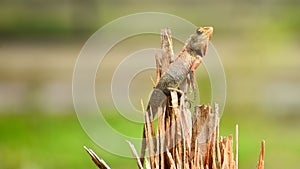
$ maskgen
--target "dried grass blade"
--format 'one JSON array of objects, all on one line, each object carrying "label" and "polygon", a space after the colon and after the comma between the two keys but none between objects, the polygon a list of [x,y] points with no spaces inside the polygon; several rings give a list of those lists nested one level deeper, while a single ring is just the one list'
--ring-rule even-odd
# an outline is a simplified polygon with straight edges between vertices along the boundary
[{"label": "dried grass blade", "polygon": [[143,167],[141,163],[140,159],[134,146],[131,142],[127,140],[127,142],[129,145],[132,152],[137,163],[139,169],[143,169]]},{"label": "dried grass blade", "polygon": [[99,158],[96,153],[94,153],[92,149],[90,149],[85,146],[84,147],[84,148],[88,154],[89,154],[93,161],[98,167],[100,169],[110,169],[110,168],[103,159]]}]

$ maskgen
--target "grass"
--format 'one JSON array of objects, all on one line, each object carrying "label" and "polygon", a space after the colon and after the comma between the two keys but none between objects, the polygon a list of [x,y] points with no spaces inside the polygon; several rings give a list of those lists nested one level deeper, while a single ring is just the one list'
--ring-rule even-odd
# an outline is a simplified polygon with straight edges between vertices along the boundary
[{"label": "grass", "polygon": [[[1,161],[0,168],[6,169],[7,168],[13,169],[14,168],[84,168],[94,168],[93,164],[83,148],[83,145],[95,145],[83,131],[75,115],[59,116],[52,116],[40,115],[34,114],[36,115],[7,115],[1,116],[0,123],[0,130],[1,134],[0,145],[0,157]],[[116,157],[96,147],[96,150],[110,162],[114,168],[120,168],[124,165],[130,164],[131,160],[128,160]]]},{"label": "grass", "polygon": [[[31,168],[71,168],[75,169],[84,168],[96,168],[82,147],[86,145],[92,148],[113,168],[137,168],[134,160],[117,156],[103,150],[95,145],[84,132],[79,123],[75,114],[65,115],[53,115],[37,114],[11,115],[7,114],[1,115],[0,122],[0,131],[1,135],[0,140],[0,168],[4,169]],[[266,139],[266,155],[265,159],[266,167],[271,168],[297,168],[297,157],[300,157],[300,138],[295,126],[287,131],[283,124],[277,126],[271,123],[277,123],[275,119],[267,120],[267,117],[262,117],[260,121],[253,122],[255,116],[248,115],[246,118],[236,114],[234,119],[231,114],[225,112],[222,118],[220,131],[222,135],[234,134],[235,123],[239,123],[240,130],[239,151],[239,164],[241,169],[254,168],[258,159],[260,144],[262,139]],[[138,135],[142,131],[137,127],[133,130],[125,120],[121,120],[114,116],[108,120],[112,126],[117,126],[116,129],[123,127],[120,132],[127,135]],[[109,115],[105,115],[109,118]]]}]

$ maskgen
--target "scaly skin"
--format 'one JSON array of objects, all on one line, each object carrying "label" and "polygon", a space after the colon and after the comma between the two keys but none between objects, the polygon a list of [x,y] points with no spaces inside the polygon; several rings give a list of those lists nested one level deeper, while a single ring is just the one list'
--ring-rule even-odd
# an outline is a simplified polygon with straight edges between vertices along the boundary
[{"label": "scaly skin", "polygon": [[[191,79],[193,84],[194,72],[201,63],[204,56],[205,56],[209,41],[212,37],[213,29],[212,27],[199,27],[196,31],[188,40],[186,44],[180,54],[170,66],[168,70],[162,75],[157,85],[152,93],[148,104],[146,116],[150,116],[150,109],[153,116],[149,119],[153,119],[157,113],[159,107],[163,105],[166,100],[166,96],[170,94],[170,88],[178,89],[180,85],[184,82],[189,74],[191,74]],[[144,159],[146,146],[145,133],[145,126],[144,126],[142,147],[140,160],[142,165],[144,164]]]}]

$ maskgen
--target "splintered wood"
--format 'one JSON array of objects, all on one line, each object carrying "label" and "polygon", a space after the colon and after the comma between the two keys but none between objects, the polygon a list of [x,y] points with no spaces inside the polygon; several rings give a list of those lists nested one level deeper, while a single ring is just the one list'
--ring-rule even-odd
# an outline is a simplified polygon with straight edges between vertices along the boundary
[{"label": "splintered wood", "polygon": [[[156,139],[148,139],[148,159],[146,162],[146,168],[153,169],[165,168],[184,169],[236,169],[237,165],[233,151],[233,136],[219,138],[219,130],[218,126],[219,122],[219,118],[216,103],[213,107],[204,105],[197,106],[193,117],[184,115],[180,105],[178,107],[173,105],[167,109],[175,114],[163,115],[158,118],[158,124],[156,132]],[[149,130],[151,125],[149,120],[146,121],[147,133],[154,132]],[[193,119],[193,123],[186,124],[188,118]],[[171,129],[170,132],[164,129]],[[151,133],[146,135],[151,137]],[[173,98],[171,95],[171,101]],[[170,102],[176,102],[175,100]],[[133,147],[131,148],[135,151]]]},{"label": "splintered wood", "polygon": [[[202,105],[196,106],[193,115],[189,109],[189,104],[187,100],[186,94],[191,86],[189,77],[186,82],[180,86],[180,89],[170,89],[170,96],[167,96],[167,100],[165,104],[158,108],[157,123],[156,127],[153,127],[153,119],[149,119],[153,115],[145,116],[145,124],[147,151],[148,155],[145,159],[145,164],[142,164],[134,145],[128,142],[139,169],[199,169],[238,169],[238,126],[236,126],[235,141],[235,147],[233,136],[223,137],[219,137],[219,124],[220,118],[217,104],[209,105]],[[156,82],[153,82],[155,88],[163,73],[167,70],[174,59],[173,47],[172,43],[171,32],[168,28],[161,31],[161,47],[162,51],[161,56],[156,55]],[[104,161],[97,156],[92,150],[85,148],[99,168],[109,168]],[[263,141],[257,169],[264,169],[264,141]]]}]

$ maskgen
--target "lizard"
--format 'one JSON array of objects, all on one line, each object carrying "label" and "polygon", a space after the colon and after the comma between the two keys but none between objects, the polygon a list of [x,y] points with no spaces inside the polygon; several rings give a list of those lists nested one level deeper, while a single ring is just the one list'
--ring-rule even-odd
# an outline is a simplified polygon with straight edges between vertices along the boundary
[{"label": "lizard", "polygon": [[[206,55],[207,47],[208,49],[208,44],[212,36],[213,31],[213,27],[201,27],[196,29],[196,32],[190,36],[190,37],[186,42],[182,50],[179,54],[177,58],[171,63],[168,70],[162,74],[150,97],[146,111],[145,116],[151,116],[153,117],[148,119],[153,119],[157,113],[159,107],[161,107],[166,100],[166,96],[170,95],[170,90],[171,88],[175,89],[179,89],[181,84],[187,79],[188,75],[190,76],[191,83],[194,83],[194,72],[199,66],[202,62],[202,58]],[[144,124],[143,134],[141,152],[140,161],[142,165],[144,165],[144,160],[146,148],[146,137],[145,126]]]}]

